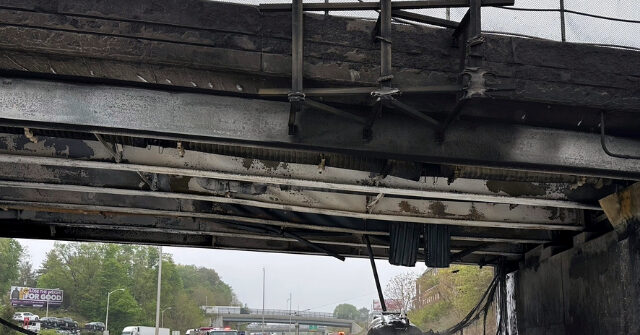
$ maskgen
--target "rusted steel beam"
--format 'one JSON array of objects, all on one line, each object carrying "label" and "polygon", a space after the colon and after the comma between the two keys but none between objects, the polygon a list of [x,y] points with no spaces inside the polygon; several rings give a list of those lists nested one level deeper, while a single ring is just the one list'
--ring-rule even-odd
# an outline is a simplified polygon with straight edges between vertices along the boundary
[{"label": "rusted steel beam", "polygon": [[[380,5],[376,2],[334,2],[332,3],[309,3],[304,5],[304,9],[308,11],[343,11],[366,10],[378,10]],[[465,7],[469,6],[470,0],[413,0],[411,1],[396,1],[391,4],[393,9],[409,9],[457,7]],[[264,12],[273,11],[290,11],[292,7],[291,3],[273,3],[269,4],[260,4],[259,9]],[[482,6],[494,6],[513,5],[515,0],[482,0]]]},{"label": "rusted steel beam", "polygon": [[[340,216],[361,219],[372,219],[384,221],[397,221],[428,224],[476,227],[542,230],[571,231],[581,231],[585,228],[581,225],[563,224],[529,223],[494,221],[486,221],[455,219],[427,218],[397,215],[381,215],[344,211],[328,210],[312,208],[304,208],[300,206],[282,206],[238,199],[222,200],[222,198],[208,197],[208,201],[218,200],[226,203],[237,204],[245,206],[264,206],[263,208],[279,209],[335,216]],[[125,207],[89,205],[84,205],[65,203],[26,201],[0,200],[0,205],[7,208],[46,211],[78,211],[92,213],[101,213],[99,212],[130,214],[151,215],[174,217],[220,218],[220,214],[197,212],[178,211]],[[159,194],[159,197],[181,196],[175,193],[165,194],[161,192],[151,192],[127,190],[118,190],[118,194],[131,194],[139,192]],[[102,188],[105,192],[110,191]]]},{"label": "rusted steel beam", "polygon": [[[158,166],[135,164],[113,163],[97,161],[31,156],[0,154],[0,162],[33,165],[38,165],[124,171],[152,173],[206,178],[278,185],[283,185],[340,191],[347,191],[374,194],[380,194],[417,197],[493,203],[497,203],[579,209],[599,210],[600,207],[563,200],[518,197],[514,197],[456,192],[436,191],[404,188],[397,188],[326,182],[310,180],[272,177],[201,170]],[[5,184],[10,185],[7,180]]]}]

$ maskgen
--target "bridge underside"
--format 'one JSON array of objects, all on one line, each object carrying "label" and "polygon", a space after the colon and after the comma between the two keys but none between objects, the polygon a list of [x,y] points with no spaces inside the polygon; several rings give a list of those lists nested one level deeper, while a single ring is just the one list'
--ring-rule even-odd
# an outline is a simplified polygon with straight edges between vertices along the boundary
[{"label": "bridge underside", "polygon": [[[287,87],[290,26],[272,26],[279,19],[290,23],[290,16],[260,14],[254,7],[187,1],[193,8],[171,3],[145,14],[155,19],[143,22],[123,1],[118,13],[104,7],[90,10],[75,2],[59,1],[55,5],[2,7],[0,17],[13,21],[18,13],[25,23],[0,28],[3,74],[0,101],[0,235],[8,237],[157,244],[354,257],[368,257],[364,235],[369,237],[374,256],[409,266],[445,245],[452,262],[492,265],[504,261],[514,264],[528,251],[540,245],[569,248],[578,232],[607,232],[612,228],[597,201],[640,179],[639,161],[610,155],[601,148],[601,115],[607,115],[607,146],[611,152],[640,156],[638,128],[637,54],[623,51],[492,36],[485,57],[504,82],[517,88],[489,99],[470,100],[459,119],[442,132],[392,108],[374,121],[372,137],[363,140],[363,125],[341,115],[307,109],[296,117],[297,134],[288,135],[290,104],[277,97],[258,96],[259,88]],[[377,70],[364,55],[372,48],[356,39],[374,25],[370,21],[309,15],[309,31],[323,31],[307,39],[312,52],[305,77],[315,85],[370,85]],[[422,36],[438,46],[438,51],[399,43],[398,85],[456,83],[456,49],[450,49],[450,30],[398,25],[393,28],[406,36]],[[427,109],[424,114],[443,121],[456,95],[407,96],[404,102]],[[359,117],[366,115],[367,99],[341,96],[322,100]],[[537,49],[562,50],[542,64],[523,55]],[[623,67],[600,68],[589,66],[609,57],[628,60]],[[224,13],[241,13],[255,21],[227,22]],[[185,26],[183,16],[165,17],[183,10],[191,14],[192,26]],[[442,70],[423,68],[415,54],[439,61],[425,62]],[[201,11],[222,18],[212,24]],[[344,45],[354,40],[352,54]],[[325,48],[335,41],[334,52]],[[231,32],[222,33],[224,23]]]},{"label": "bridge underside", "polygon": [[[541,244],[571,245],[571,237],[584,230],[605,231],[611,229],[596,201],[637,178],[634,162],[605,156],[598,144],[598,135],[521,126],[461,121],[452,126],[449,137],[440,143],[431,139],[435,135],[401,116],[379,120],[376,130],[391,136],[368,142],[358,139],[357,131],[330,114],[307,113],[300,118],[301,134],[293,139],[285,133],[289,104],[252,99],[57,82],[30,79],[4,78],[0,110],[4,118],[0,136],[0,200],[3,235],[15,237],[159,244],[356,257],[368,256],[362,236],[369,235],[376,258],[388,258],[392,244],[400,251],[412,238],[393,232],[394,226],[419,232],[417,259],[425,256],[425,225],[449,226],[451,258],[455,262],[493,264],[502,259],[518,261],[527,250]],[[637,142],[616,138],[616,150],[634,152]]]}]

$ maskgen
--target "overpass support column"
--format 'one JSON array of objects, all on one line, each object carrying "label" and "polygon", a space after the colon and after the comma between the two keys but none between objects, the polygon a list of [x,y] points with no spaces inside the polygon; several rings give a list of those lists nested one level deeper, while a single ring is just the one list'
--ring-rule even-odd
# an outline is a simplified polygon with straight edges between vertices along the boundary
[{"label": "overpass support column", "polygon": [[594,238],[594,233],[584,232],[574,236],[572,249],[553,254],[557,251],[553,246],[537,248],[529,252],[515,274],[515,296],[517,319],[517,332],[521,334],[640,334],[640,183],[636,183],[623,190],[602,199],[600,203],[613,229],[609,232]]}]

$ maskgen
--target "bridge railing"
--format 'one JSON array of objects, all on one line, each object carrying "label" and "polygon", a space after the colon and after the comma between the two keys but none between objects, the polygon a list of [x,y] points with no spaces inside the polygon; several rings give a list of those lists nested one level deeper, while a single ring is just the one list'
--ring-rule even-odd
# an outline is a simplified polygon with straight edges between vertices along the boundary
[{"label": "bridge railing", "polygon": [[248,314],[255,315],[290,316],[309,318],[327,318],[336,319],[332,313],[324,312],[304,311],[273,309],[261,309],[247,308],[236,306],[200,306],[207,314],[215,314],[219,315],[224,314]]},{"label": "bridge railing", "polygon": [[[580,43],[627,48],[640,50],[640,0],[604,0],[600,1],[586,0],[515,0],[515,5],[506,7],[482,7],[482,30],[487,33],[493,33],[566,42]],[[466,13],[467,8],[452,8],[450,9],[431,9],[409,10],[417,13],[459,22]],[[325,14],[375,19],[379,16],[375,11],[330,11]],[[227,0],[234,2],[248,4],[282,2],[287,2],[287,0]],[[304,0],[304,2],[359,2],[364,0]]]},{"label": "bridge railing", "polygon": [[309,318],[335,318],[332,313],[324,312],[300,311],[292,310],[266,309],[264,310],[264,314],[262,309],[248,309],[250,314],[265,315],[291,316],[295,316]]}]

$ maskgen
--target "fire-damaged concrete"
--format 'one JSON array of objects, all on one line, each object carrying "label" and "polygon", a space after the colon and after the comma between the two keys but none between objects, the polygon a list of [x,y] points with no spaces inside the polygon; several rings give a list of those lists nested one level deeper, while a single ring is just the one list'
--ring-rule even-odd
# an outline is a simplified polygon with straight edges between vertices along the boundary
[{"label": "fire-damaged concrete", "polygon": [[[487,301],[498,301],[502,329],[519,329],[521,334],[640,334],[639,230],[640,162],[629,157],[640,156],[640,52],[481,33],[480,70],[496,74],[477,87],[480,79],[459,78],[475,71],[460,62],[466,48],[452,46],[452,29],[394,24],[391,29],[393,87],[378,90],[378,80],[390,81],[380,68],[387,66],[371,36],[375,21],[304,13],[304,72],[291,71],[292,18],[289,13],[260,12],[259,7],[200,0],[83,1],[69,0],[0,0],[0,173],[0,233],[2,237],[151,244],[318,255],[380,259],[406,266],[436,258],[496,268],[496,276],[485,295]],[[300,101],[287,101],[287,93],[316,99],[306,110],[294,111]],[[304,79],[304,90],[289,92],[291,76]],[[478,90],[491,92],[465,101],[458,96]],[[372,95],[387,99],[371,111]]]},{"label": "fire-damaged concrete", "polygon": [[553,256],[539,263],[535,261],[526,261],[517,273],[517,289],[516,297],[519,334],[524,335],[579,334],[640,334],[640,221],[636,220],[629,225],[627,231],[623,234],[613,231]]},{"label": "fire-damaged concrete", "polygon": [[[82,2],[67,0],[48,1],[43,0],[19,1],[1,0],[0,5],[0,70],[50,76],[72,76],[77,80],[94,81],[115,80],[139,85],[213,93],[255,96],[262,88],[289,88],[291,70],[291,19],[289,13],[262,12],[255,6],[196,0],[175,1],[157,0],[136,1]],[[489,81],[513,87],[513,90],[492,93],[497,99],[466,110],[465,115],[522,123],[591,131],[598,130],[600,108],[609,110],[608,129],[610,134],[634,135],[640,121],[630,116],[640,108],[640,58],[637,51],[485,34],[482,48],[484,64],[495,76]],[[370,40],[375,21],[313,14],[304,14],[304,67],[305,87],[348,86],[369,86],[377,84],[380,60],[378,45]],[[455,84],[460,74],[460,48],[452,47],[452,29],[394,24],[392,29],[394,82],[400,89],[418,86]],[[404,93],[403,101],[436,115],[452,108],[455,103],[454,94],[435,94],[428,97]],[[328,97],[323,101],[351,105],[356,112],[370,103],[366,97]]]}]

